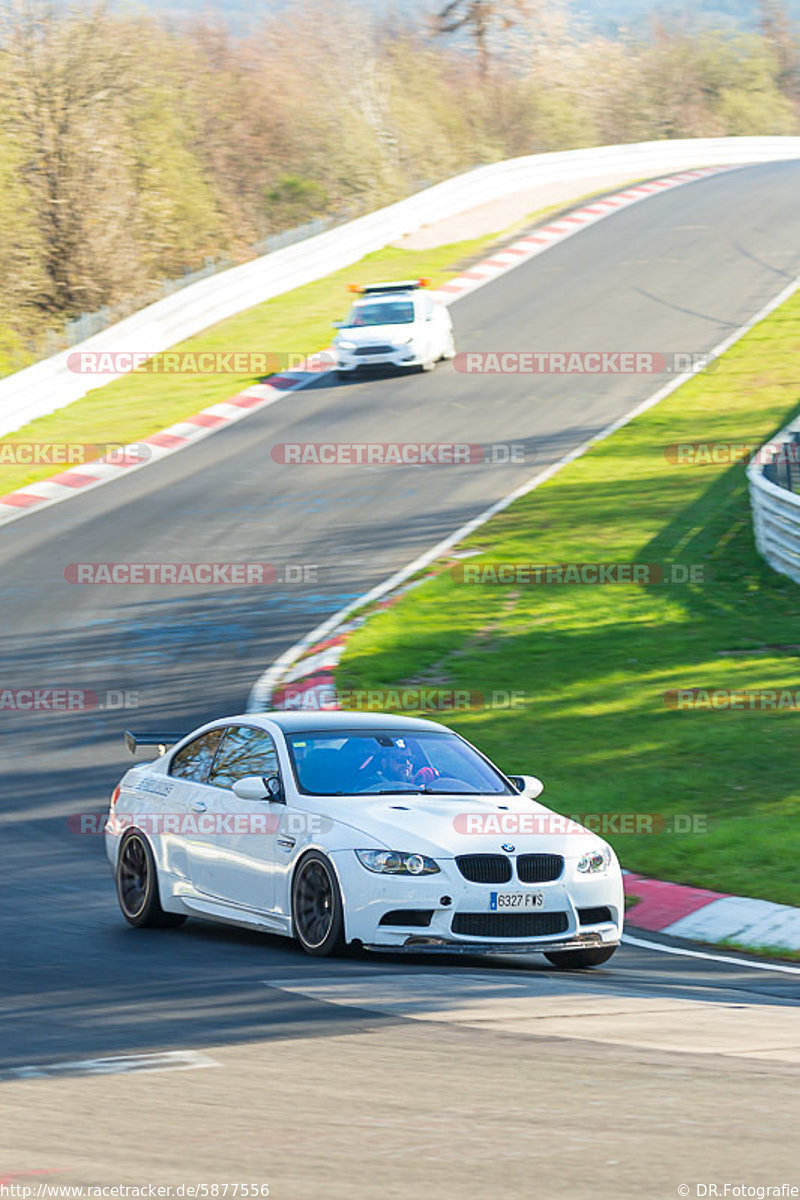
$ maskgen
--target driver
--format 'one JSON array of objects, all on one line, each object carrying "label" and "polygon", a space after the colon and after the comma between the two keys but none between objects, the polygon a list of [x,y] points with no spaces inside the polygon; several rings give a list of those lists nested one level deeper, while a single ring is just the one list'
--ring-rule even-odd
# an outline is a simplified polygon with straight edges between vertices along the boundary
[{"label": "driver", "polygon": [[394,745],[382,749],[370,773],[367,786],[371,788],[376,787],[392,787],[398,784],[404,784],[416,786],[425,786],[438,774],[432,767],[423,767],[416,772],[412,753],[406,746]]},{"label": "driver", "polygon": [[379,757],[374,775],[374,782],[390,785],[396,783],[411,783],[413,776],[413,760],[409,751],[397,746],[383,749]]}]

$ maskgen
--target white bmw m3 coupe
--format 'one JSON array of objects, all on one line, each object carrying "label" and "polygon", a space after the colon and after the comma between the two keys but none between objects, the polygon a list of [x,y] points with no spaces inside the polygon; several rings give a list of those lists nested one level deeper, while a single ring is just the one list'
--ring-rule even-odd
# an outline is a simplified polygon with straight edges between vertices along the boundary
[{"label": "white bmw m3 coupe", "polygon": [[189,915],[294,937],[309,955],[328,955],[349,944],[369,950],[453,953],[543,953],[556,967],[591,967],[609,960],[620,941],[624,911],[621,872],[612,848],[588,830],[538,803],[543,784],[533,776],[507,776],[461,736],[434,721],[389,715],[336,711],[309,713],[280,711],[235,716],[211,722],[180,738],[165,733],[125,734],[129,746],[158,745],[159,758],[132,766],[114,790],[104,834],[122,913],[133,926],[180,925]]}]

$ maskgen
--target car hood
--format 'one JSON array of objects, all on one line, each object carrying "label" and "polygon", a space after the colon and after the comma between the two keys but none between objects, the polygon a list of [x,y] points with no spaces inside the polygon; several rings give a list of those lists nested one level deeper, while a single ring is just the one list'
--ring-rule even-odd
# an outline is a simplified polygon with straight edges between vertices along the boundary
[{"label": "car hood", "polygon": [[505,797],[405,795],[362,796],[314,797],[313,810],[352,831],[352,848],[369,848],[373,841],[388,849],[446,857],[464,854],[553,852],[569,858],[578,857],[589,847],[604,844],[603,839],[536,802],[524,797]]},{"label": "car hood", "polygon": [[345,327],[340,329],[336,341],[349,341],[358,346],[386,343],[400,343],[415,335],[417,331],[417,325],[413,323]]}]

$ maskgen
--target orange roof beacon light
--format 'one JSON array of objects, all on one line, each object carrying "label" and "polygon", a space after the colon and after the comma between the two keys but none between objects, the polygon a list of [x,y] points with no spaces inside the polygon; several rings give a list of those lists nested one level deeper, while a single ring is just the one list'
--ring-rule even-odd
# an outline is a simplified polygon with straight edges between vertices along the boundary
[{"label": "orange roof beacon light", "polygon": [[364,295],[388,294],[414,291],[419,288],[429,286],[430,279],[418,279],[416,280],[408,280],[387,282],[365,285],[348,285],[350,291],[357,292]]}]

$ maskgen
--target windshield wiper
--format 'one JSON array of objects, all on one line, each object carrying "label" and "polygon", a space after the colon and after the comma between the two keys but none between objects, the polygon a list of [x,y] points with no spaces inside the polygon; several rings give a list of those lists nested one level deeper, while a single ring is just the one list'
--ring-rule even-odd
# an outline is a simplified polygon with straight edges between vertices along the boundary
[{"label": "windshield wiper", "polygon": [[384,789],[372,792],[361,793],[363,794],[382,795],[406,795],[425,794],[425,790],[417,788],[407,788],[403,789]]},{"label": "windshield wiper", "polygon": [[384,795],[442,795],[449,794],[444,791],[440,790],[422,787],[416,787],[402,790],[394,789],[386,789],[375,792],[363,794]]}]

